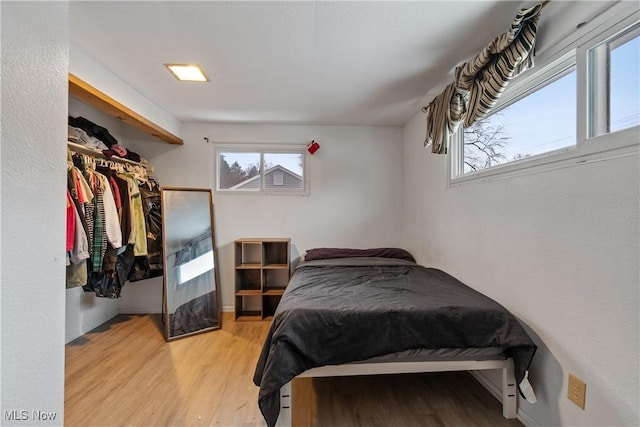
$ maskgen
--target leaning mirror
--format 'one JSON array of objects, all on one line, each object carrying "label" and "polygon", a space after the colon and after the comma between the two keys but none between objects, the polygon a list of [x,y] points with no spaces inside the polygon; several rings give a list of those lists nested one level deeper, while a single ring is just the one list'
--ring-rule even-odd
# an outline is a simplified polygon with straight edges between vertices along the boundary
[{"label": "leaning mirror", "polygon": [[212,196],[210,189],[179,188],[164,188],[162,190],[162,203],[164,258],[164,319],[166,334],[164,338],[168,341],[221,327],[221,311],[217,269],[217,254],[215,242]]}]

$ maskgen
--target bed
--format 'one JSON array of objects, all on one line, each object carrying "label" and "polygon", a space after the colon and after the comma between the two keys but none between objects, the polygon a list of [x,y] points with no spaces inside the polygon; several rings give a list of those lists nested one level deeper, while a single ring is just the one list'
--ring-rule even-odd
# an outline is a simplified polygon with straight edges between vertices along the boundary
[{"label": "bed", "polygon": [[258,402],[261,411],[269,427],[291,424],[291,380],[298,377],[360,375],[486,369],[503,369],[503,414],[510,419],[516,417],[517,383],[521,395],[531,401],[535,399],[527,379],[527,371],[537,347],[517,319],[498,303],[465,285],[443,271],[418,265],[408,252],[398,248],[362,249],[319,248],[307,251],[304,261],[297,266],[276,311],[256,367],[254,382],[260,388]]}]

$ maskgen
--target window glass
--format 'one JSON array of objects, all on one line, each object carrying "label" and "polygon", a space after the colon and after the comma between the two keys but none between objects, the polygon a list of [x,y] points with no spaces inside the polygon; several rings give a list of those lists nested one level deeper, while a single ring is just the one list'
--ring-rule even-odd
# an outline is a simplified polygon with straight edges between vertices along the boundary
[{"label": "window glass", "polygon": [[259,174],[260,166],[260,153],[254,152],[220,152],[218,158],[218,189],[223,190],[260,190]]},{"label": "window glass", "polygon": [[573,70],[523,98],[465,129],[463,135],[464,150],[463,151],[464,173],[480,170],[517,160],[571,146],[576,145],[576,72]]},{"label": "window glass", "polygon": [[303,171],[304,167],[304,157],[303,153],[270,153],[266,152],[264,155],[264,173],[265,177],[264,184],[264,188],[270,188],[274,186],[291,189],[304,189],[304,183]]},{"label": "window glass", "polygon": [[614,41],[610,43],[610,100],[609,104],[610,112],[610,131],[612,132],[640,125],[640,36],[636,37],[619,45]]}]

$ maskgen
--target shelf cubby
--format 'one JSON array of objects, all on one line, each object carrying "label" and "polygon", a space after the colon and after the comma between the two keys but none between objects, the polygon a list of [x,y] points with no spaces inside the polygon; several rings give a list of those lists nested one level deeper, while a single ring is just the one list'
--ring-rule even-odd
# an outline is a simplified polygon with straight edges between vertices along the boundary
[{"label": "shelf cubby", "polygon": [[237,321],[254,320],[266,320],[271,319],[288,283],[290,274],[290,239],[284,238],[273,238],[261,239],[245,238],[234,241],[235,261],[235,317]]}]

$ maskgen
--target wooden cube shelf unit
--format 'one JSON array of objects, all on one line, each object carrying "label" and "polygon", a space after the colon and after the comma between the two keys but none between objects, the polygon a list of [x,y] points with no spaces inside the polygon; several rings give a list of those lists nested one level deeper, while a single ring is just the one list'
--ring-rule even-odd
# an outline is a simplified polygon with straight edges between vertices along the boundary
[{"label": "wooden cube shelf unit", "polygon": [[243,238],[235,241],[235,317],[237,321],[260,320],[271,319],[288,283],[290,272],[290,238]]}]

